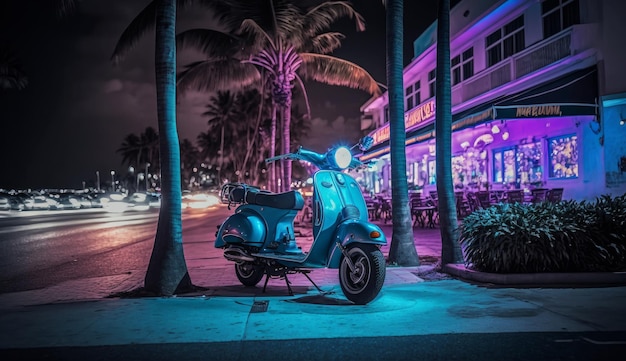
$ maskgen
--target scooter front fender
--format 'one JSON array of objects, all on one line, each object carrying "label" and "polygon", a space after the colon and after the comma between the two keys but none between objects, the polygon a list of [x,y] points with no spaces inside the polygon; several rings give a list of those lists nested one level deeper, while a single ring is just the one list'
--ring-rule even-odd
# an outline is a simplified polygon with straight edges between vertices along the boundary
[{"label": "scooter front fender", "polygon": [[371,223],[352,219],[354,220],[346,220],[338,226],[334,236],[335,241],[329,252],[328,263],[328,268],[339,268],[342,254],[340,249],[335,242],[341,242],[340,243],[343,247],[347,247],[351,244],[356,243],[373,244],[381,246],[387,244],[386,236],[378,226]]}]

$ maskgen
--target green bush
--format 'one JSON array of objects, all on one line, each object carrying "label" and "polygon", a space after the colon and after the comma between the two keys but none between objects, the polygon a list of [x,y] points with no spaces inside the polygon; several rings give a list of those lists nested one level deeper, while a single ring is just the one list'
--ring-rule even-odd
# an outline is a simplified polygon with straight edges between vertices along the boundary
[{"label": "green bush", "polygon": [[592,202],[563,201],[556,203],[545,202],[531,205],[519,204],[499,204],[486,209],[478,210],[467,216],[459,230],[461,246],[463,250],[466,266],[480,271],[502,273],[569,272],[604,271],[626,270],[626,194],[613,198],[605,195]]}]

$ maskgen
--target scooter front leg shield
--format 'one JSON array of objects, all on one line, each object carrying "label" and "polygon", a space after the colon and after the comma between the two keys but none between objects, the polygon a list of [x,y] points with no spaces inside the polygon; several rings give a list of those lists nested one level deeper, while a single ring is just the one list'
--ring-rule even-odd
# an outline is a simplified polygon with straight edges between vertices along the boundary
[{"label": "scooter front leg shield", "polygon": [[[358,220],[348,220],[339,225],[334,238],[336,242],[340,242],[343,247],[347,247],[353,243],[375,244],[381,246],[387,244],[386,236],[378,226],[374,224],[365,222]],[[336,243],[331,248],[329,252],[329,257],[328,268],[339,268],[342,253]]]}]

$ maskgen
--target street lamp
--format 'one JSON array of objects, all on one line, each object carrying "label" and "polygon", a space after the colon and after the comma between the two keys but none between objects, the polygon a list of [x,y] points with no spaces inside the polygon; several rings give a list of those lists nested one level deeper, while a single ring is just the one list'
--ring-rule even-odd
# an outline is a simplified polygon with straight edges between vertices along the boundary
[{"label": "street lamp", "polygon": [[151,164],[150,163],[146,163],[145,166],[145,177],[146,193],[148,192],[148,181],[149,177],[148,168],[149,168]]},{"label": "street lamp", "polygon": [[[129,166],[128,170],[131,176],[131,178],[134,177],[137,179],[139,178],[135,175],[135,169],[132,165],[130,166]],[[138,187],[136,187],[135,190],[136,193],[138,191]],[[131,187],[129,186],[128,186],[129,188]],[[137,181],[138,184],[138,180]]]},{"label": "street lamp", "polygon": [[112,190],[114,193],[115,189],[115,171],[113,170],[111,170],[110,175],[111,173],[112,185]]},{"label": "street lamp", "polygon": [[100,176],[99,171],[96,171],[97,183],[97,189],[99,193],[100,190]]}]

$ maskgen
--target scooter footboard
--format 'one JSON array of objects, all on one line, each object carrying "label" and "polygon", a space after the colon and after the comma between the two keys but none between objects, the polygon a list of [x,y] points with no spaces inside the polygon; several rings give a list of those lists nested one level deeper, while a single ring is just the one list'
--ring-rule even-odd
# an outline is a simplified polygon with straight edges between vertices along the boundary
[{"label": "scooter footboard", "polygon": [[[373,244],[381,246],[387,244],[386,236],[378,226],[370,223],[366,223],[359,220],[348,220],[338,226],[334,239],[340,242],[343,247],[347,247],[353,243]],[[327,268],[339,268],[342,253],[340,248],[336,244],[329,250],[328,263]]]}]

